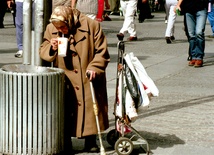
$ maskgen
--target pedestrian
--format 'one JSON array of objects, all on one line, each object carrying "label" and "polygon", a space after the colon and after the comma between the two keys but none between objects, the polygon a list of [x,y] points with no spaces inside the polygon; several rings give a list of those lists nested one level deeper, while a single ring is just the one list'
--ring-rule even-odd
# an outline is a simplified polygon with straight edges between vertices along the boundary
[{"label": "pedestrian", "polygon": [[[164,11],[166,13],[165,4],[165,0],[155,0],[155,2],[154,2],[156,6],[156,10],[159,11]],[[168,21],[167,16],[168,15],[165,15],[164,19],[164,23],[167,24]]]},{"label": "pedestrian", "polygon": [[4,28],[4,23],[3,25],[4,19],[4,18],[7,8],[7,0],[0,0],[0,28]]},{"label": "pedestrian", "polygon": [[171,44],[173,40],[175,40],[174,34],[175,26],[175,22],[177,15],[175,11],[174,13],[174,9],[176,6],[178,1],[176,0],[167,0],[165,1],[165,5],[166,15],[168,20],[167,23],[167,27],[165,32],[165,36],[166,42],[167,44]]},{"label": "pedestrian", "polygon": [[209,0],[209,6],[208,19],[211,27],[212,33],[212,34],[207,37],[212,38],[214,38],[214,0]]},{"label": "pedestrian", "polygon": [[119,15],[120,13],[119,12],[120,4],[120,0],[109,0],[110,7],[111,9],[111,13],[109,14],[114,15]]},{"label": "pedestrian", "polygon": [[14,56],[18,58],[21,58],[23,54],[23,0],[15,0],[16,1],[12,0],[7,0],[8,6],[10,9],[11,7],[11,6],[15,3],[16,7],[16,11],[15,15],[16,14],[15,18],[16,32],[16,38],[18,50],[15,54]]},{"label": "pedestrian", "polygon": [[67,7],[71,6],[71,0],[52,0],[52,9],[53,11],[55,7],[64,5],[65,6],[69,6]]},{"label": "pedestrian", "polygon": [[[90,19],[76,9],[71,9],[70,7],[62,6],[58,6],[53,11],[50,20],[51,23],[47,25],[44,35],[44,41],[41,45],[40,50],[40,57],[49,62],[54,62],[54,67],[58,67],[64,69],[66,77],[65,82],[65,151],[70,153],[71,145],[71,137],[85,138],[85,151],[90,152],[95,152],[99,151],[96,141],[97,128],[93,108],[93,103],[90,88],[90,81],[91,79],[95,90],[95,94],[98,105],[98,114],[100,129],[102,131],[106,130],[109,126],[108,115],[107,88],[106,87],[106,75],[105,71],[110,59],[107,47],[107,40],[98,21]],[[65,57],[60,57],[57,52],[58,48],[58,38],[63,36],[68,39],[67,54]],[[85,75],[90,72],[90,80]]]},{"label": "pedestrian", "polygon": [[117,35],[118,39],[118,40],[122,40],[124,39],[124,35],[128,32],[130,36],[127,40],[130,41],[135,41],[137,40],[137,36],[136,25],[134,21],[134,17],[137,10],[137,0],[131,0],[127,1],[123,0],[120,0],[120,3],[124,18],[123,26],[122,27]]},{"label": "pedestrian", "polygon": [[150,19],[154,18],[154,15],[151,14],[151,7],[150,9],[149,1],[147,0],[138,0],[138,4],[137,7],[139,11],[139,19],[138,17],[139,23],[145,22],[143,21],[146,19]]},{"label": "pedestrian", "polygon": [[[109,0],[104,0],[104,4],[105,4],[104,10],[108,10],[110,9],[110,7]],[[103,20],[106,21],[111,21],[111,19],[108,15],[108,13],[105,13],[105,11],[103,13]]]},{"label": "pedestrian", "polygon": [[84,13],[84,14],[92,19],[96,20],[96,18],[98,11],[98,0],[71,0],[71,7],[74,8],[78,9],[78,10],[82,12],[80,13]]},{"label": "pedestrian", "polygon": [[208,0],[179,0],[177,6],[176,6],[174,11],[176,11],[176,9],[178,9],[183,12],[186,17],[185,17],[187,28],[189,40],[189,52],[191,59],[188,64],[190,66],[198,67],[202,67],[203,66],[203,62],[205,46],[205,37],[204,33],[206,24],[207,16]]}]

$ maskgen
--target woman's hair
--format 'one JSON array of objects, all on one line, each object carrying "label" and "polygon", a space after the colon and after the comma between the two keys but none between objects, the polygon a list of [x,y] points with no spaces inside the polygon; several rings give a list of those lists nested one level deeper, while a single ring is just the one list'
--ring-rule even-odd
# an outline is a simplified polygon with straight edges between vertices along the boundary
[{"label": "woman's hair", "polygon": [[74,21],[73,12],[71,8],[66,6],[57,6],[53,11],[51,15],[50,20],[51,24],[53,22],[59,22],[59,21],[63,22],[67,24],[70,30],[71,30],[73,25],[74,25]]}]

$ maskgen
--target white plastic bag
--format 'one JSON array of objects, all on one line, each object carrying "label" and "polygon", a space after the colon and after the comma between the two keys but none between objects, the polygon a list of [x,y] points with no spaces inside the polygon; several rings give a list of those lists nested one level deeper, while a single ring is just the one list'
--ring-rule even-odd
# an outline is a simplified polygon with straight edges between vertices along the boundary
[{"label": "white plastic bag", "polygon": [[124,57],[125,60],[127,65],[128,65],[135,77],[138,83],[139,89],[141,94],[142,100],[142,106],[148,106],[150,102],[149,99],[149,98],[146,91],[144,89],[143,83],[141,81],[139,76],[138,75],[138,74],[135,69],[134,65],[133,65],[130,57],[129,54],[126,54]]},{"label": "white plastic bag", "polygon": [[150,93],[151,92],[153,96],[157,96],[159,95],[159,91],[152,79],[149,77],[144,67],[137,57],[135,57],[133,53],[130,53],[128,54],[135,69],[139,77],[141,82],[145,85],[148,90],[147,89],[147,93]]}]

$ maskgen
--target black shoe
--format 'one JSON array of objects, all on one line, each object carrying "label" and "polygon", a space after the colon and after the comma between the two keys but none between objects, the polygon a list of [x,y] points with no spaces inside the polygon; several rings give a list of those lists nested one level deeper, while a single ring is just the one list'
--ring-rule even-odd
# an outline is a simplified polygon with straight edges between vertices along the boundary
[{"label": "black shoe", "polygon": [[84,148],[84,152],[95,153],[99,153],[100,152],[100,148],[96,145],[97,146],[90,147],[86,147]]},{"label": "black shoe", "polygon": [[116,35],[118,36],[117,37],[119,41],[123,41],[124,35],[125,34],[120,33]]},{"label": "black shoe", "polygon": [[144,21],[144,19],[139,19],[139,23],[143,23]]},{"label": "black shoe", "polygon": [[150,19],[154,18],[154,15],[149,15],[151,16],[146,17],[146,19]]},{"label": "black shoe", "polygon": [[171,40],[175,40],[175,37],[173,36],[170,37]]},{"label": "black shoe", "polygon": [[104,21],[111,21],[111,18],[107,15],[104,16]]},{"label": "black shoe", "polygon": [[86,136],[85,139],[85,146],[84,151],[87,152],[95,153],[99,152],[100,149],[99,148],[96,143],[96,135],[89,135],[91,136]]},{"label": "black shoe", "polygon": [[165,37],[166,41],[167,44],[171,44],[172,42],[170,38],[171,37]]}]

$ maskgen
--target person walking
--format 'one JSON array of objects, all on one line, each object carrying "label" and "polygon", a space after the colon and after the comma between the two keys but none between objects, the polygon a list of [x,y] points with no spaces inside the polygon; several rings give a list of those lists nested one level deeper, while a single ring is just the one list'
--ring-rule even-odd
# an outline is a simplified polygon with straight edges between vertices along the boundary
[{"label": "person walking", "polygon": [[23,54],[23,0],[17,0],[14,2],[13,0],[7,0],[8,7],[11,8],[11,5],[14,5],[15,2],[16,7],[15,26],[16,24],[16,38],[18,51],[17,52],[14,56],[18,58],[21,58]]},{"label": "person walking", "polygon": [[174,11],[176,11],[176,9],[178,9],[184,13],[186,22],[189,40],[189,52],[191,59],[188,64],[190,66],[198,67],[202,67],[203,65],[203,61],[205,46],[205,37],[204,33],[206,24],[207,16],[208,0],[179,0],[177,6],[176,6]]},{"label": "person walking", "polygon": [[95,20],[98,12],[98,0],[71,0],[71,7],[74,8],[78,9],[78,10],[82,12],[80,13],[84,13],[86,16],[90,17],[90,18]]},{"label": "person walking", "polygon": [[70,7],[68,6],[71,6],[71,0],[52,0],[52,9],[53,11],[55,7],[56,8],[58,6],[62,6],[62,5]]},{"label": "person walking", "polygon": [[4,28],[4,23],[3,25],[4,19],[4,18],[7,8],[7,0],[0,0],[0,28]]},{"label": "person walking", "polygon": [[109,0],[110,6],[110,8],[112,12],[109,14],[114,15],[116,15],[114,14],[119,15],[119,14],[120,0]]},{"label": "person walking", "polygon": [[212,34],[207,37],[212,38],[214,38],[214,0],[209,0],[209,5],[210,9],[209,7],[208,18],[211,28],[212,32]]},{"label": "person walking", "polygon": [[[66,77],[65,80],[65,127],[65,152],[71,152],[71,137],[85,138],[85,151],[90,152],[98,152],[99,149],[96,143],[96,135],[98,131],[94,114],[92,97],[90,87],[90,81],[92,81],[94,87],[96,99],[98,106],[98,115],[100,128],[101,132],[109,128],[107,92],[106,83],[106,68],[110,60],[110,56],[107,47],[107,40],[98,21],[90,19],[76,9],[71,9],[70,7],[62,6],[58,6],[53,11],[50,20],[51,23],[47,25],[44,35],[44,41],[41,45],[39,52],[41,58],[46,61],[50,62],[54,62],[54,67],[58,67],[64,69]],[[65,57],[58,56],[58,37],[66,37],[68,40],[67,53]],[[87,73],[91,74],[89,78],[86,77]]]},{"label": "person walking", "polygon": [[168,20],[167,23],[167,27],[165,32],[165,36],[166,42],[167,44],[171,44],[173,40],[175,40],[174,34],[175,26],[175,22],[177,15],[175,11],[174,13],[174,9],[176,6],[178,1],[176,0],[167,0],[165,1],[165,5],[166,15]]},{"label": "person walking", "polygon": [[144,22],[145,19],[150,19],[154,18],[154,15],[151,14],[151,9],[149,3],[149,1],[147,0],[138,0],[137,9],[138,7],[139,13],[139,20],[138,18],[139,22],[140,23]]},{"label": "person walking", "polygon": [[137,0],[131,0],[127,1],[123,0],[120,0],[121,8],[123,13],[124,19],[123,25],[118,34],[117,35],[118,40],[122,40],[124,39],[124,35],[128,32],[130,36],[127,40],[130,41],[136,41],[137,39],[136,25],[134,21],[134,16],[137,10]]}]

